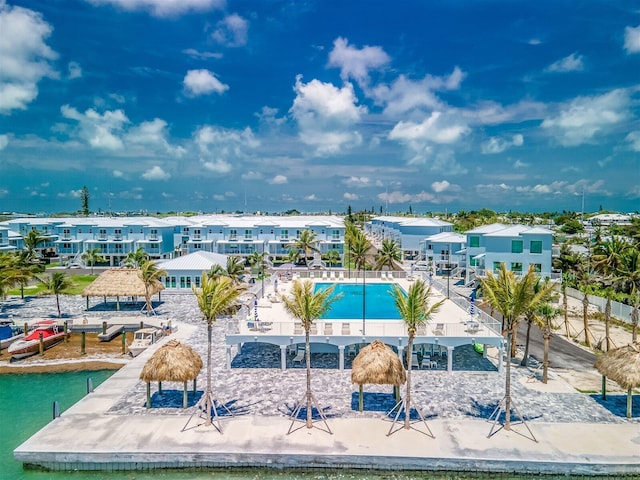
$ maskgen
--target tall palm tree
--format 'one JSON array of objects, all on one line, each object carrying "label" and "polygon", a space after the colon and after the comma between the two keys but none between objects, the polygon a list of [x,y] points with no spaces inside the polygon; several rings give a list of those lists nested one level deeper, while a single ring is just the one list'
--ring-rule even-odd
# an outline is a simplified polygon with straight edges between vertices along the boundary
[{"label": "tall palm tree", "polygon": [[618,271],[623,267],[624,261],[624,253],[630,248],[630,244],[621,237],[616,236],[612,236],[610,240],[605,241],[598,243],[594,246],[592,258],[594,269],[605,274],[610,274],[608,273]]},{"label": "tall palm tree", "polygon": [[551,304],[545,303],[539,306],[539,309],[535,319],[542,331],[543,339],[543,372],[542,381],[545,385],[548,381],[549,349],[550,343],[553,333],[553,321],[557,316],[561,314],[561,309],[555,308]]},{"label": "tall palm tree", "polygon": [[[202,314],[202,318],[207,324],[207,382],[206,391],[199,401],[199,407],[206,415],[206,425],[211,425],[212,410],[217,419],[217,411],[215,405],[215,398],[212,391],[212,367],[211,363],[212,343],[212,333],[213,325],[217,320],[218,316],[222,315],[230,309],[236,304],[239,297],[247,286],[236,283],[230,278],[225,276],[211,277],[203,273],[200,288],[192,287],[197,300],[198,306]],[[220,424],[216,428],[221,432]]]},{"label": "tall palm tree", "polygon": [[399,270],[400,268],[399,264],[402,260],[402,254],[397,241],[389,239],[384,239],[382,242],[381,248],[375,255],[375,270],[382,270],[385,266],[390,270]]},{"label": "tall palm tree", "polygon": [[358,271],[362,270],[363,272],[369,265],[369,259],[372,246],[370,242],[362,231],[356,230],[357,233],[353,234],[349,246],[349,253],[350,259],[354,264]]},{"label": "tall palm tree", "polygon": [[632,321],[632,342],[637,341],[637,333],[640,314],[639,310],[640,296],[640,247],[635,246],[626,251],[623,256],[623,266],[618,270],[616,279],[621,285],[628,299],[629,303],[632,307],[631,317]]},{"label": "tall palm tree", "polygon": [[140,266],[140,272],[139,274],[145,286],[145,298],[147,315],[149,315],[153,310],[151,299],[151,288],[155,285],[160,283],[160,278],[168,275],[166,271],[158,267],[156,261],[146,260]]},{"label": "tall palm tree", "polygon": [[[538,319],[540,303],[538,304],[529,304],[525,310],[524,315],[527,325],[524,354],[521,362],[521,366],[527,366],[528,362],[530,338],[530,332],[532,324],[539,323]],[[550,301],[553,294],[554,286],[549,280],[543,282],[538,276],[535,280],[532,286],[534,295],[538,295],[540,302],[546,303]]]},{"label": "tall palm tree", "polygon": [[303,403],[306,407],[306,428],[313,428],[312,415],[312,403],[316,403],[316,407],[323,417],[322,411],[313,396],[311,388],[311,371],[310,342],[309,338],[311,326],[315,320],[322,317],[341,295],[333,295],[335,285],[314,292],[313,282],[296,280],[293,283],[290,295],[281,297],[285,311],[290,315],[300,321],[305,332],[306,381],[306,392],[304,396],[295,407],[292,417],[294,422]]},{"label": "tall palm tree", "polygon": [[406,326],[408,331],[408,340],[406,349],[407,373],[406,393],[402,403],[405,412],[404,425],[405,430],[410,428],[411,396],[411,386],[412,356],[413,342],[416,335],[417,328],[427,323],[430,316],[437,312],[444,302],[444,299],[429,307],[429,302],[431,294],[431,290],[422,279],[411,284],[407,294],[399,285],[394,284],[391,291],[396,307]]},{"label": "tall palm tree", "polygon": [[331,267],[341,262],[341,256],[338,250],[333,249],[329,249],[324,256],[324,260],[328,263],[330,269],[332,268]]},{"label": "tall palm tree", "polygon": [[308,257],[309,259],[310,252],[315,252],[319,253],[320,251],[317,245],[319,242],[316,238],[317,234],[313,230],[306,229],[301,231],[299,237],[288,245],[295,248],[300,251],[304,252],[304,256],[305,264],[309,270],[310,267]]},{"label": "tall palm tree", "polygon": [[100,254],[102,249],[98,248],[92,248],[94,249],[89,249],[84,252],[81,256],[82,260],[86,263],[90,265],[91,269],[91,274],[94,275],[94,267],[95,263],[103,261],[103,257]]},{"label": "tall palm tree", "polygon": [[512,401],[511,394],[511,343],[513,336],[513,332],[519,318],[531,304],[541,303],[533,292],[533,285],[537,276],[532,265],[526,274],[519,279],[512,271],[508,270],[503,262],[500,266],[496,277],[491,271],[487,271],[486,278],[481,280],[483,296],[486,302],[503,316],[506,333],[506,345],[507,355],[506,368],[505,395],[503,399],[505,406],[505,430],[511,430],[511,405]]},{"label": "tall palm tree", "polygon": [[24,288],[32,278],[35,278],[39,274],[45,271],[44,265],[33,259],[28,251],[24,250],[13,254],[12,253],[14,269],[16,269],[14,277],[15,281],[20,285],[21,298],[24,299]]},{"label": "tall palm tree", "polygon": [[245,272],[245,261],[244,257],[239,256],[235,255],[231,255],[227,257],[226,275],[235,283],[241,283],[241,277]]},{"label": "tall palm tree", "polygon": [[594,276],[589,271],[587,265],[581,264],[576,277],[577,286],[583,295],[582,301],[583,311],[583,320],[584,342],[587,347],[591,348],[590,330],[588,320],[589,295],[595,293],[593,285],[594,283]]},{"label": "tall palm tree", "polygon": [[571,338],[570,325],[568,319],[568,298],[566,289],[575,277],[579,265],[583,263],[582,257],[572,252],[567,244],[563,242],[559,257],[553,260],[553,267],[561,271],[562,277],[561,289],[563,298],[563,308],[564,322],[567,339]]},{"label": "tall palm tree", "polygon": [[128,253],[124,261],[124,266],[131,268],[140,268],[142,264],[149,260],[150,258],[147,252],[140,246],[136,251]]},{"label": "tall palm tree", "polygon": [[300,259],[301,253],[300,255],[300,251],[296,248],[290,248],[287,255],[287,261],[288,261],[294,265],[296,265]]},{"label": "tall palm tree", "polygon": [[257,270],[258,277],[261,281],[261,294],[264,298],[264,288],[265,270],[267,266],[267,260],[266,262],[267,254],[266,252],[260,252],[254,251],[251,256],[249,256],[248,260],[251,266]]},{"label": "tall palm tree", "polygon": [[31,274],[27,274],[19,262],[19,256],[11,252],[0,252],[0,297],[5,298],[7,290],[12,288],[17,284],[23,285],[31,276]]},{"label": "tall palm tree", "polygon": [[33,262],[37,260],[38,254],[37,249],[40,244],[44,243],[46,239],[42,236],[40,231],[36,230],[29,230],[27,234],[23,236],[23,240],[28,256],[29,260]]},{"label": "tall palm tree", "polygon": [[55,295],[56,299],[56,303],[59,319],[61,316],[61,311],[59,299],[59,295],[64,293],[68,289],[73,285],[73,281],[62,272],[54,272],[51,276],[43,281],[44,285],[48,292]]}]

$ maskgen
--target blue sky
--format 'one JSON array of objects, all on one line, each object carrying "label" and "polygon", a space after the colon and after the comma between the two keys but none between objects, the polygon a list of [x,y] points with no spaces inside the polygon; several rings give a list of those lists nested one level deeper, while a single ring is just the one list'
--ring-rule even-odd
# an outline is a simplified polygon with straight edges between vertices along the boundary
[{"label": "blue sky", "polygon": [[72,211],[80,208],[79,191],[85,184],[90,190],[92,210],[207,211],[346,211],[348,206],[392,213],[489,208],[501,211],[580,210],[584,191],[585,210],[640,210],[640,5],[635,1],[452,1],[225,0],[0,0],[0,211],[45,212]]}]

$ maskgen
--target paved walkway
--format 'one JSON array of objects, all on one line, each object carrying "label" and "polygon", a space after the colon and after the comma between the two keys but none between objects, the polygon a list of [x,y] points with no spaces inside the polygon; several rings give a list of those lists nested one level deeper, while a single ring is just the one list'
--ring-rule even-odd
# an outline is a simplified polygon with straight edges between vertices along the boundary
[{"label": "paved walkway", "polygon": [[[513,399],[539,442],[524,438],[529,434],[522,424],[510,433],[502,430],[488,439],[491,423],[486,422],[504,393],[504,375],[497,372],[494,362],[475,353],[470,345],[454,350],[454,373],[438,370],[413,370],[413,403],[420,408],[435,435],[435,440],[415,431],[400,431],[389,437],[385,435],[390,425],[383,416],[394,404],[390,386],[365,386],[365,412],[358,413],[357,386],[351,385],[350,370],[338,371],[335,359],[326,354],[313,355],[312,389],[335,435],[304,428],[288,436],[288,416],[305,390],[305,370],[298,366],[283,372],[279,370],[279,348],[264,344],[246,344],[234,358],[231,371],[225,368],[224,319],[214,325],[213,366],[214,394],[237,415],[223,421],[224,436],[205,426],[181,431],[190,418],[198,397],[190,397],[190,410],[182,411],[182,384],[163,384],[162,396],[153,384],[152,409],[145,409],[146,385],[138,380],[140,370],[154,349],[144,352],[97,389],[16,450],[16,459],[56,468],[151,468],[159,466],[221,466],[237,462],[257,466],[310,466],[363,468],[374,464],[380,468],[487,470],[496,471],[603,472],[640,474],[640,418],[625,419],[625,395],[609,395],[605,402],[597,394],[580,394],[552,373],[549,385],[540,384],[534,367],[513,369]],[[159,317],[180,325],[175,336],[206,356],[206,329],[193,296],[164,294],[157,309]],[[55,312],[54,299],[44,297],[27,301],[13,300],[5,308],[17,322]],[[80,319],[85,312],[83,298],[63,298],[63,311]],[[111,318],[116,314],[94,308],[90,315]],[[204,369],[197,381],[200,393],[206,381]],[[640,395],[634,396],[634,410],[640,413]]]}]

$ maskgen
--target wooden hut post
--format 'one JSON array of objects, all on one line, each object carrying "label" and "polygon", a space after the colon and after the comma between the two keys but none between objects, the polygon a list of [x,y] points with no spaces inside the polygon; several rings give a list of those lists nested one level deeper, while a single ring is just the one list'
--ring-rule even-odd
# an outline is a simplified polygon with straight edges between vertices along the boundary
[{"label": "wooden hut post", "polygon": [[193,395],[195,396],[197,392],[197,386],[196,388],[197,380],[195,377],[193,380]]},{"label": "wooden hut post", "polygon": [[116,310],[119,311],[120,311],[120,307],[119,296],[116,296]]},{"label": "wooden hut post", "polygon": [[631,385],[628,389],[627,394],[627,402],[626,417],[631,419],[632,415],[632,388]]},{"label": "wooden hut post", "polygon": [[86,296],[86,310],[89,310],[89,296]]},{"label": "wooden hut post", "polygon": [[160,380],[158,383],[158,391],[159,395],[162,395],[162,383]]},{"label": "wooden hut post", "polygon": [[86,343],[86,332],[83,330],[81,333],[81,350],[80,354],[83,355],[87,354],[86,353],[85,349]]},{"label": "wooden hut post", "polygon": [[124,355],[126,352],[126,332],[124,328],[123,327],[122,336],[121,334],[122,340],[122,354]]},{"label": "wooden hut post", "polygon": [[183,386],[183,409],[186,409],[188,406],[188,383],[185,379]]},{"label": "wooden hut post", "polygon": [[103,321],[102,324],[102,334],[105,335],[107,330],[107,321]]},{"label": "wooden hut post", "polygon": [[604,375],[602,375],[602,388],[601,386],[602,393],[601,391],[602,396],[602,400],[606,400],[606,376]]},{"label": "wooden hut post", "polygon": [[151,389],[150,382],[146,382],[146,408],[149,409],[151,408]]}]

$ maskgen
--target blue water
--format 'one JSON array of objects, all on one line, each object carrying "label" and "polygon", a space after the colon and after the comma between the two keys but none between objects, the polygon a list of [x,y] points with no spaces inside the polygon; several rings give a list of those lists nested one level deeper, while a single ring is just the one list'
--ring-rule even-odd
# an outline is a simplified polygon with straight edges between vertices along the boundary
[{"label": "blue water", "polygon": [[363,289],[363,284],[331,283],[315,283],[315,290],[324,289],[335,284],[334,295],[342,294],[342,298],[333,303],[330,310],[323,318],[329,320],[348,319],[363,319],[363,297],[365,300],[365,315],[367,320],[397,320],[401,319],[391,294],[392,284],[383,284],[377,283],[365,284]]},{"label": "blue water", "polygon": [[[534,475],[524,476],[502,474],[494,476],[445,474],[405,474],[392,472],[377,474],[362,472],[288,472],[259,470],[237,471],[220,470],[194,471],[108,472],[51,472],[32,470],[23,470],[22,465],[13,459],[13,450],[50,421],[52,417],[52,404],[54,400],[59,402],[62,413],[86,394],[86,379],[90,377],[95,387],[108,378],[114,371],[93,371],[51,374],[0,375],[0,480],[167,480],[202,480],[206,479],[225,480],[336,480],[472,480],[492,478],[503,480],[522,480],[536,478]],[[538,477],[545,480],[586,480],[584,476],[576,476],[548,477]]]}]

